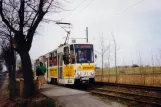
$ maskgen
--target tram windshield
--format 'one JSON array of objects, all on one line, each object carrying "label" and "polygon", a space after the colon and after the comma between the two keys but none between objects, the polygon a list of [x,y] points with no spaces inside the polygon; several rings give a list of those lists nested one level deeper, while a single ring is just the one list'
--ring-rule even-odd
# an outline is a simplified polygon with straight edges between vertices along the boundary
[{"label": "tram windshield", "polygon": [[93,49],[93,45],[89,44],[75,44],[74,47],[75,51],[75,55],[76,61],[74,62],[79,63],[93,63],[94,61]]}]

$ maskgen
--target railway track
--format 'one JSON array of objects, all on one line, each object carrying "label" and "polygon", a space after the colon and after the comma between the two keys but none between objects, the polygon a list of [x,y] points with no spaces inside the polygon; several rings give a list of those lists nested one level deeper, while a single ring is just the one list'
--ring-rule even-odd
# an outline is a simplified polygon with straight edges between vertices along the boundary
[{"label": "railway track", "polygon": [[[153,96],[140,94],[133,93],[120,91],[116,90],[112,90],[107,88],[106,89],[102,87],[103,88],[94,88],[89,90],[89,92],[91,92],[93,94],[100,95],[98,96],[110,97],[123,100],[132,101],[142,104],[146,104],[150,105],[154,107],[161,107],[161,97],[157,96]],[[145,87],[144,89],[146,89]]]},{"label": "railway track", "polygon": [[98,86],[113,86],[122,87],[133,88],[146,90],[150,90],[151,92],[151,90],[159,92],[161,92],[161,87],[145,86],[139,85],[135,85],[123,84],[111,83],[99,82],[95,82],[95,85]]},{"label": "railway track", "polygon": [[[161,88],[159,87],[150,87],[135,85],[119,84],[100,83],[97,82],[97,83],[89,85],[77,85],[80,87],[71,87],[69,88],[73,88],[77,89],[91,92],[93,94],[101,96],[106,97],[114,98],[123,100],[136,102],[140,104],[145,104],[149,105],[153,107],[161,107]],[[158,95],[149,94],[149,92],[156,92],[157,94]],[[133,93],[131,93],[130,90],[137,90]],[[124,90],[123,92],[122,89],[126,89],[129,91]]]}]

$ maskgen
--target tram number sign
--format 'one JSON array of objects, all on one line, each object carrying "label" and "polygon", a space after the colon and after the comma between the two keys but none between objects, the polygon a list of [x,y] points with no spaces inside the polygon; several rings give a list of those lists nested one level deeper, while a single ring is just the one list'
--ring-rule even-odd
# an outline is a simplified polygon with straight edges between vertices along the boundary
[{"label": "tram number sign", "polygon": [[88,72],[84,72],[84,76],[88,75]]},{"label": "tram number sign", "polygon": [[92,48],[92,45],[88,44],[78,44],[80,45],[75,45],[75,48],[77,49],[81,48],[79,49],[88,49]]}]

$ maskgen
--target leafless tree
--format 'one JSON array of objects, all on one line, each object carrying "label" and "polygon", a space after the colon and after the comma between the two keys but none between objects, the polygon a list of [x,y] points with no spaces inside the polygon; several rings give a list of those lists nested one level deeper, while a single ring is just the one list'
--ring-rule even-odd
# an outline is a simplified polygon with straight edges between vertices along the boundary
[{"label": "leafless tree", "polygon": [[99,47],[101,50],[101,52],[95,50],[97,53],[101,55],[102,67],[101,80],[102,83],[103,74],[104,64],[104,57],[105,53],[109,50],[110,46],[109,44],[108,47],[105,43],[105,38],[104,40],[103,33],[100,37],[99,35],[99,39],[100,47]]},{"label": "leafless tree", "polygon": [[108,72],[109,70],[108,77],[108,83],[110,81],[110,77],[111,65],[110,61],[111,55],[111,48],[109,44],[108,58]]},{"label": "leafless tree", "polygon": [[[16,50],[18,52],[21,58],[22,64],[22,68],[24,75],[24,85],[25,97],[29,97],[34,95],[33,90],[33,75],[31,61],[29,53],[29,51],[31,47],[33,39],[35,33],[37,28],[45,15],[50,11],[53,12],[57,12],[58,9],[61,9],[61,7],[60,3],[56,0],[0,0],[0,17],[1,15],[0,22],[0,33],[2,33],[1,38],[8,38],[13,41],[14,45],[15,43],[14,50]],[[7,29],[9,29],[11,34],[12,35],[7,34]],[[5,36],[8,35],[9,35],[9,36]]]},{"label": "leafless tree", "polygon": [[152,68],[153,76],[153,87],[155,85],[155,81],[154,80],[155,80],[154,71],[155,71],[154,66],[155,65],[154,62],[154,58],[153,53],[151,58],[152,64]]},{"label": "leafless tree", "polygon": [[0,63],[0,73],[2,73],[3,67],[1,60]]},{"label": "leafless tree", "polygon": [[115,80],[116,84],[118,80],[117,81],[118,77],[117,66],[117,46],[116,41],[112,32],[111,33],[113,39],[114,45],[114,50],[115,60],[115,64],[116,76],[116,82]]},{"label": "leafless tree", "polygon": [[9,72],[9,94],[10,98],[13,98],[16,94],[16,84],[15,75],[16,65],[15,61],[16,63],[16,58],[14,52],[14,50],[13,50],[11,45],[10,42],[3,41],[1,44],[1,54],[0,52],[1,61],[2,59],[6,67],[8,72]]},{"label": "leafless tree", "polygon": [[15,75],[16,67],[15,60],[16,62],[15,52],[12,45],[13,43],[12,38],[13,34],[12,34],[10,29],[2,23],[1,22],[0,26],[4,28],[2,30],[0,27],[0,40],[1,48],[0,46],[1,50],[0,57],[1,57],[0,59],[4,62],[5,66],[6,66],[9,73],[9,94],[10,98],[13,98],[16,94],[16,82],[15,78],[16,80]]}]

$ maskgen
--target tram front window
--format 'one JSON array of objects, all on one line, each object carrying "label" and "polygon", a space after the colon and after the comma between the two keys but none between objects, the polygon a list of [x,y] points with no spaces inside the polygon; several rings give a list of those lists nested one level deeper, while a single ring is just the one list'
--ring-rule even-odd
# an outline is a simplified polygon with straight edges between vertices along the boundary
[{"label": "tram front window", "polygon": [[83,48],[79,47],[81,48],[77,48],[75,49],[76,55],[76,62],[79,63],[93,63],[94,62],[93,57],[93,47],[89,48]]}]

